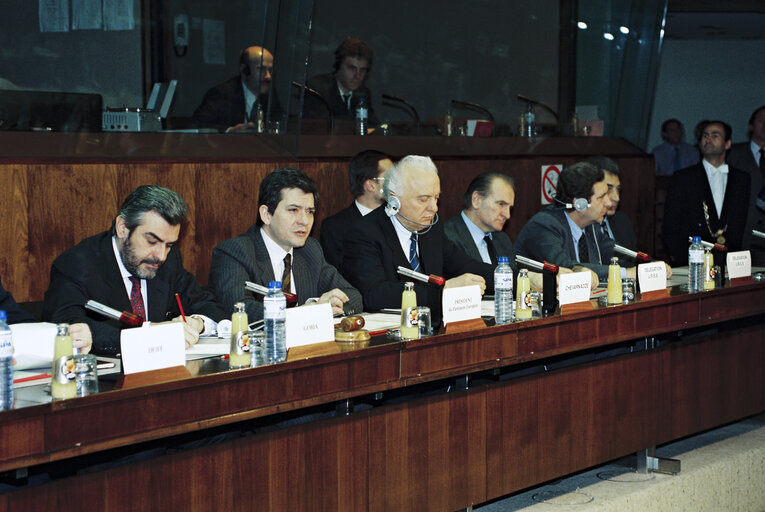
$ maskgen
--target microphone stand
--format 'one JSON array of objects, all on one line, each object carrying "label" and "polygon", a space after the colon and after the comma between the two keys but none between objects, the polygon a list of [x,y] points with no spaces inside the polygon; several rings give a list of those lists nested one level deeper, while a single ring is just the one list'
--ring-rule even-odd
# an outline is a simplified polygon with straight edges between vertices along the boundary
[{"label": "microphone stand", "polygon": [[551,113],[554,117],[556,122],[556,128],[559,128],[560,121],[559,116],[557,112],[547,105],[539,101],[530,98],[526,96],[519,93],[517,96],[518,101],[521,101],[525,103],[539,106]]},{"label": "microphone stand", "polygon": [[458,108],[468,109],[480,112],[487,116],[489,121],[494,122],[495,120],[491,112],[486,108],[478,104],[461,100],[451,99],[451,105]]},{"label": "microphone stand", "polygon": [[559,270],[558,266],[546,261],[542,263],[520,255],[515,255],[516,263],[540,272],[542,272],[543,282],[543,293],[542,310],[545,315],[553,314],[558,306],[557,293],[557,275]]},{"label": "microphone stand", "polygon": [[420,134],[420,118],[416,110],[413,106],[403,99],[386,94],[382,94],[382,98],[385,100],[400,103],[404,105],[410,109],[411,113],[415,119],[416,123],[416,135],[419,136]]},{"label": "microphone stand", "polygon": [[329,134],[333,136],[334,128],[334,117],[329,103],[319,92],[312,88],[306,85],[296,81],[292,81],[292,86],[300,88],[304,91],[309,93],[321,100],[321,101],[327,108],[329,116],[330,122],[330,129]]}]

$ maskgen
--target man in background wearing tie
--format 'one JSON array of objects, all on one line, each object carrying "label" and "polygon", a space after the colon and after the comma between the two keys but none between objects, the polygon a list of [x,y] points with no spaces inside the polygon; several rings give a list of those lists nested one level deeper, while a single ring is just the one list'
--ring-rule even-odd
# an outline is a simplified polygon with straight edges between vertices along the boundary
[{"label": "man in background wearing tie", "polygon": [[354,37],[347,37],[338,47],[335,51],[334,72],[313,77],[308,80],[306,85],[318,92],[329,105],[330,111],[327,111],[327,105],[312,94],[306,94],[304,101],[304,118],[328,118],[353,120],[355,116],[355,111],[359,98],[365,98],[368,111],[369,125],[377,124],[371,100],[371,90],[364,84],[371,69],[373,61],[373,51],[370,45],[361,39]]},{"label": "man in background wearing tie", "polygon": [[662,175],[670,175],[679,170],[697,164],[700,159],[699,151],[693,146],[683,141],[684,135],[684,128],[682,123],[676,119],[668,119],[662,123],[661,132],[663,143],[653,149],[652,153],[654,156],[656,173]]},{"label": "man in background wearing tie", "polygon": [[748,173],[751,180],[749,209],[746,226],[743,238],[743,248],[751,250],[753,265],[765,266],[765,240],[752,236],[752,229],[765,232],[765,180],[765,105],[755,110],[750,117],[748,125],[750,140],[732,145],[727,158],[727,163],[732,167],[740,169]]},{"label": "man in background wearing tie", "polygon": [[682,170],[673,175],[666,197],[663,226],[664,243],[673,265],[687,265],[689,236],[699,236],[705,241],[726,245],[730,251],[741,250],[750,197],[750,178],[748,174],[725,163],[726,154],[731,145],[732,128],[724,121],[710,121],[703,127],[700,142],[703,159],[701,163]]},{"label": "man in background wearing tie", "polygon": [[191,273],[185,271],[177,245],[181,224],[186,217],[187,204],[175,191],[156,185],[145,185],[137,188],[126,198],[113,222],[111,230],[85,239],[55,259],[51,268],[50,285],[44,296],[43,320],[53,322],[85,322],[92,332],[94,352],[109,355],[117,354],[120,350],[120,330],[128,326],[89,311],[85,307],[87,300],[94,300],[119,311],[129,311],[145,321],[184,321],[175,295],[178,294],[185,313],[184,333],[187,347],[197,342],[200,334],[212,332],[216,322],[225,316],[211,293],[200,287]]},{"label": "man in background wearing tie", "polygon": [[281,168],[272,172],[261,182],[258,198],[258,220],[245,233],[222,242],[215,247],[212,257],[209,285],[228,313],[233,312],[234,303],[244,302],[249,321],[263,319],[262,296],[246,290],[243,286],[246,280],[266,287],[270,281],[282,281],[282,290],[298,295],[298,305],[315,302],[331,304],[333,313],[337,315],[362,312],[361,295],[325,260],[319,243],[309,236],[313,224],[318,191],[314,181],[297,169]]},{"label": "man in background wearing tie", "polygon": [[[483,292],[488,284],[493,289],[493,266],[472,260],[465,252],[445,236],[443,224],[438,222],[437,203],[441,192],[438,172],[430,157],[409,155],[388,169],[383,185],[387,206],[375,210],[355,223],[346,239],[346,248],[342,268],[349,281],[361,291],[366,311],[372,311],[387,308],[400,308],[404,283],[413,279],[398,274],[397,269],[402,266],[424,274],[433,274],[446,278],[445,288],[477,284]],[[441,288],[433,284],[414,281],[418,305],[430,306],[434,322],[439,322],[441,317]]]},{"label": "man in background wearing tie", "polygon": [[471,257],[475,260],[490,264],[496,268],[498,256],[507,256],[515,268],[515,260],[511,238],[503,231],[505,224],[510,218],[515,199],[514,184],[512,178],[504,174],[496,172],[486,172],[479,175],[472,180],[463,196],[463,212],[445,222],[444,229],[446,236],[465,251]]},{"label": "man in background wearing tie", "polygon": [[[610,201],[606,216],[601,224],[601,228],[605,234],[619,245],[634,251],[638,251],[636,236],[630,219],[625,213],[617,211],[621,192],[620,170],[616,162],[606,156],[594,156],[585,160],[603,170],[608,190],[608,194]],[[634,264],[632,260],[623,260],[622,265],[627,263]]]},{"label": "man in background wearing tie", "polygon": [[386,173],[393,164],[389,156],[384,153],[373,150],[365,150],[354,156],[349,165],[349,173],[350,191],[355,199],[351,205],[337,213],[325,219],[321,225],[320,241],[326,260],[341,271],[346,234],[353,222],[377,208],[385,202],[382,190],[382,184]]},{"label": "man in background wearing tie", "polygon": [[212,127],[228,133],[254,131],[256,127],[258,105],[262,109],[264,117],[280,120],[284,113],[276,95],[276,91],[271,89],[272,76],[274,67],[274,57],[268,50],[259,46],[251,46],[240,51],[239,66],[239,74],[208,90],[193,115],[194,123],[201,127]]}]

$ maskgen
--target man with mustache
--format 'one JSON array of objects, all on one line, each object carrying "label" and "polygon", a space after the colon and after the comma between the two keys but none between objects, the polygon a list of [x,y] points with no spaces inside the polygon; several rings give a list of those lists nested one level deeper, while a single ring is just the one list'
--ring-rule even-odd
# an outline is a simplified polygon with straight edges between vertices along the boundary
[{"label": "man with mustache", "polygon": [[44,298],[43,319],[51,322],[86,323],[92,332],[94,352],[111,356],[120,351],[120,331],[125,325],[87,310],[84,306],[91,299],[118,310],[131,312],[146,321],[157,322],[172,320],[182,322],[183,318],[175,296],[179,295],[185,314],[184,333],[187,347],[197,342],[201,333],[212,332],[214,323],[225,316],[212,294],[199,286],[193,275],[184,269],[177,245],[181,224],[186,217],[187,205],[177,193],[157,185],[145,185],[137,188],[126,198],[113,222],[111,230],[85,239],[55,259],[51,268],[50,284]]},{"label": "man with mustache", "polygon": [[263,110],[264,119],[267,114],[270,119],[280,119],[284,113],[276,95],[276,91],[270,89],[274,67],[274,56],[266,49],[259,46],[251,46],[240,51],[239,68],[239,75],[234,77],[208,90],[199,106],[193,114],[193,120],[198,126],[216,128],[227,133],[253,131],[256,127],[258,105]]},{"label": "man with mustache", "polygon": [[[349,281],[361,291],[366,311],[371,311],[386,308],[400,308],[404,282],[413,280],[398,274],[398,265],[423,273],[439,275],[447,279],[445,287],[454,287],[477,284],[483,292],[488,284],[493,289],[493,266],[472,259],[445,235],[443,223],[438,222],[437,213],[441,188],[437,169],[429,157],[409,155],[393,165],[385,175],[383,190],[387,203],[385,207],[377,209],[355,222],[347,237],[342,269]],[[441,287],[417,281],[415,287],[418,305],[430,306],[434,323],[441,320]]]},{"label": "man with mustache", "polygon": [[298,305],[315,302],[329,303],[335,315],[357,313],[362,311],[361,295],[324,258],[319,242],[309,236],[314,220],[318,190],[313,180],[299,170],[291,168],[279,168],[261,181],[258,198],[258,219],[245,233],[217,244],[213,252],[209,283],[227,312],[232,312],[235,303],[244,302],[249,321],[263,319],[262,296],[248,291],[243,287],[246,280],[265,286],[271,281],[281,281],[283,291],[298,295]]},{"label": "man with mustache", "polygon": [[304,118],[328,118],[354,120],[356,107],[360,98],[365,98],[368,111],[369,125],[376,125],[377,121],[371,102],[371,90],[364,84],[371,69],[373,61],[373,52],[371,46],[361,39],[354,37],[347,37],[338,47],[335,52],[334,72],[313,77],[308,80],[306,85],[319,93],[329,104],[330,109],[328,113],[326,104],[312,94],[306,94],[304,102]]}]

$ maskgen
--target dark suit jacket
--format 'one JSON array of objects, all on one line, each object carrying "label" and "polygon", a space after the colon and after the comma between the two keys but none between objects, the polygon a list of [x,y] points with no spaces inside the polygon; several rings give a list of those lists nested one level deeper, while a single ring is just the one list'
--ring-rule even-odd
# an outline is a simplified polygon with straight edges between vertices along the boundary
[{"label": "dark suit jacket", "polygon": [[606,281],[608,276],[608,266],[614,254],[614,241],[603,234],[600,224],[593,224],[585,228],[587,235],[588,244],[589,262],[578,262],[573,237],[564,210],[550,205],[536,214],[525,224],[515,242],[515,253],[539,261],[546,261],[564,267],[571,268],[576,265],[582,265],[594,271],[602,282]]},{"label": "dark suit jacket", "polygon": [[[611,229],[616,244],[634,251],[638,251],[636,236],[631,222],[628,216],[622,212],[618,211],[613,214],[615,215],[607,216],[606,220]],[[632,267],[639,263],[632,259],[619,256],[620,265],[624,267]]]},{"label": "dark suit jacket", "polygon": [[666,197],[662,230],[664,243],[673,265],[687,265],[689,236],[701,236],[704,241],[715,242],[706,223],[703,207],[703,201],[708,206],[709,224],[713,232],[728,225],[725,235],[726,244],[731,251],[740,250],[747,216],[750,192],[750,179],[747,173],[730,166],[722,211],[719,219],[718,217],[708,180],[703,165],[699,164],[683,169],[673,174]]},{"label": "dark suit jacket", "polygon": [[[201,103],[193,113],[193,121],[197,126],[216,128],[223,132],[228,127],[245,122],[245,98],[241,79],[238,75],[226,81],[209,89],[204,96]],[[270,115],[271,119],[279,118],[284,115],[276,94],[276,90],[271,91],[273,105]],[[261,94],[259,102],[265,107],[264,115],[269,116],[268,107],[269,101],[268,94]]]},{"label": "dark suit jacket", "polygon": [[3,286],[0,279],[0,310],[4,310],[7,314],[7,323],[10,324],[30,322],[36,322],[35,318],[29,313],[21,309],[10,293]]},{"label": "dark suit jacket", "polygon": [[[276,280],[268,253],[260,231],[260,226],[253,225],[244,233],[234,238],[223,241],[215,247],[212,257],[209,285],[228,313],[233,312],[233,304],[244,301],[249,322],[263,318],[262,296],[245,290],[244,281],[250,281],[265,286],[271,281]],[[358,313],[362,312],[362,300],[359,291],[354,288],[325,260],[319,244],[315,239],[309,237],[303,247],[297,247],[293,249],[292,271],[299,304],[304,304],[307,299],[320,297],[323,293],[337,288],[343,291],[349,298],[344,308],[346,314]]]},{"label": "dark suit jacket", "polygon": [[[362,292],[365,310],[372,311],[388,308],[400,308],[404,283],[413,279],[400,276],[397,272],[398,266],[410,267],[407,255],[403,252],[394,228],[384,208],[379,208],[354,223],[347,239],[344,253],[343,268],[347,279]],[[445,236],[443,223],[438,222],[426,233],[419,236],[420,261],[423,273],[439,275],[447,279],[466,273],[481,275],[486,281],[487,293],[493,293],[493,269],[491,265],[474,261],[461,249]],[[441,317],[441,288],[434,285],[414,281],[418,305],[430,306],[433,322],[439,322]]]},{"label": "dark suit jacket", "polygon": [[[329,73],[312,77],[306,82],[307,86],[319,92],[329,104],[333,119],[355,120],[355,107],[360,97],[365,97],[368,110],[368,117],[370,126],[378,124],[372,104],[372,97],[370,89],[364,83],[354,92],[351,98],[351,106],[349,110],[340,95],[334,73]],[[304,118],[328,118],[327,105],[310,93],[306,92],[304,100]]]},{"label": "dark suit jacket", "polygon": [[350,229],[353,223],[362,216],[354,201],[354,203],[334,215],[327,218],[321,223],[320,238],[320,242],[327,262],[333,265],[342,273],[342,265],[346,234]]},{"label": "dark suit jacket", "polygon": [[[460,213],[444,223],[444,231],[447,237],[458,246],[469,256],[473,259],[480,262],[483,261],[473,238]],[[504,231],[492,231],[492,240],[498,256],[507,256],[512,267],[516,268],[513,246],[511,239]]]},{"label": "dark suit jacket", "polygon": [[[112,247],[112,236],[109,231],[85,239],[77,245],[61,254],[52,264],[49,288],[44,295],[43,320],[57,323],[64,322],[72,323],[83,322],[89,324],[93,337],[94,352],[106,354],[117,354],[120,349],[120,330],[126,326],[115,320],[107,319],[84,308],[85,303],[91,299],[121,311],[131,311],[131,305]],[[193,275],[183,268],[182,260],[178,247],[173,247],[154,278],[147,281],[148,295],[147,320],[154,322],[169,320],[180,315],[174,293],[179,294],[186,315],[202,314],[216,321],[224,319],[224,313],[212,294],[198,285]]]},{"label": "dark suit jacket", "polygon": [[765,212],[756,207],[756,197],[765,186],[765,175],[759,168],[750,148],[750,141],[732,145],[726,159],[729,166],[740,169],[748,174],[751,180],[750,187],[749,205],[746,225],[742,241],[742,248],[750,250],[752,254],[753,264],[759,266],[765,266],[765,240],[750,235],[752,229],[765,232]]}]

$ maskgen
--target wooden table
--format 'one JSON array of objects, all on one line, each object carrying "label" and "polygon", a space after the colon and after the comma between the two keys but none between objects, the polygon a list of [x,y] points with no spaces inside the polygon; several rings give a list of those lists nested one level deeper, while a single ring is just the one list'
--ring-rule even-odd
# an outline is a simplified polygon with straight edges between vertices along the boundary
[{"label": "wooden table", "polygon": [[765,410],[765,284],[751,282],[690,296],[675,289],[666,298],[513,324],[410,342],[375,339],[370,347],[342,352],[335,346],[325,354],[259,368],[222,372],[0,413],[0,469],[8,470],[173,436],[270,417],[283,412],[381,392],[385,395],[442,379],[453,383],[466,374],[490,375],[493,369],[511,370],[588,350],[638,342],[649,349],[584,362],[507,380],[484,379],[481,384],[447,393],[426,393],[412,399],[310,423],[242,437],[0,495],[0,510],[53,510],[71,507],[73,497],[86,497],[94,510],[456,510]]}]

